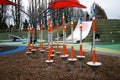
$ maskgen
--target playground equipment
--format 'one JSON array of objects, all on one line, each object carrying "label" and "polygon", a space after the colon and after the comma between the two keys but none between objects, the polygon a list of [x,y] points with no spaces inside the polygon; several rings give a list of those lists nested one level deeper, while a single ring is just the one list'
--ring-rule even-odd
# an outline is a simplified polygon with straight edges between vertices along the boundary
[{"label": "playground equipment", "polygon": [[[49,3],[49,8],[53,10],[58,9],[62,9],[70,7],[75,7],[82,8],[86,8],[86,6],[85,6],[81,4],[80,4],[78,0],[54,0]],[[61,6],[61,4],[62,4],[62,5]]]},{"label": "playground equipment", "polygon": [[27,29],[28,35],[28,45],[26,54],[28,54],[32,53],[30,50],[30,46],[31,48],[30,43],[30,24]]},{"label": "playground equipment", "polygon": [[102,65],[100,62],[96,62],[96,56],[95,43],[95,36],[96,28],[96,24],[95,13],[96,15],[95,4],[93,7],[93,13],[92,26],[93,35],[93,39],[92,52],[92,61],[91,62],[87,62],[88,66],[89,65],[93,72],[93,76],[94,76],[96,71],[98,67]]},{"label": "playground equipment", "polygon": [[[80,22],[80,20],[79,18],[76,26],[73,32],[73,43],[77,43],[77,41],[80,41],[80,35],[77,34],[80,34],[80,26],[84,26],[82,28],[82,40],[86,38],[88,35],[91,29],[92,21],[82,21],[82,25]],[[72,38],[72,35],[70,34],[66,39],[66,43],[71,43],[72,41],[71,42]],[[64,41],[57,41],[62,43]]]},{"label": "playground equipment", "polygon": [[[50,19],[51,19],[50,15],[49,15],[48,16],[48,60],[45,61],[50,68],[51,64],[55,61],[53,60],[50,59],[54,57],[54,54],[52,54],[52,23]],[[48,13],[49,14],[51,14],[50,13],[50,9]]]},{"label": "playground equipment", "polygon": [[57,38],[57,43],[56,54],[59,55],[61,54],[59,47],[59,30],[58,25],[59,27],[58,20],[56,20],[56,26]]},{"label": "playground equipment", "polygon": [[14,3],[14,2],[6,0],[1,0],[0,3],[0,4],[5,5],[11,5],[16,6],[18,5]]},{"label": "playground equipment", "polygon": [[50,20],[51,18],[50,23],[50,28],[49,33],[50,31],[50,37],[49,35],[50,42],[51,52],[52,54],[50,55],[51,57],[52,60],[55,56],[54,52],[55,54],[55,50],[53,48],[53,33],[52,32],[53,28],[52,23],[53,25],[52,17],[51,15]]},{"label": "playground equipment", "polygon": [[[80,68],[82,68],[82,64],[83,60],[85,57],[84,55],[83,57],[82,45],[82,28],[83,30],[82,25],[82,18],[80,18],[80,25],[81,23],[79,30],[80,28],[80,55],[78,56],[77,57],[80,62],[79,61],[80,65]],[[83,27],[84,27],[84,26],[83,25]]]},{"label": "playground equipment", "polygon": [[[74,41],[72,40],[74,40],[73,27],[74,27],[73,22],[73,18],[71,18],[71,44],[72,42],[70,57],[67,53],[66,38],[66,28],[65,17],[64,10],[62,10],[62,21],[63,37],[63,48],[62,55],[60,56],[63,61],[63,67],[65,67],[66,61],[67,60],[68,60],[71,66],[71,73],[75,72],[74,71],[74,64],[77,60],[77,58],[80,62],[80,68],[82,68],[82,61],[84,60],[85,56],[83,56],[82,47],[82,42],[83,36],[81,35],[85,33],[83,33],[83,27],[85,27],[81,24],[83,24],[81,17],[79,21],[80,21],[79,24],[80,24],[79,27],[80,37],[79,35],[80,45],[80,55],[75,58],[74,53],[74,44],[73,46]],[[49,15],[50,13],[50,9],[48,12],[48,56],[46,61],[45,61],[47,64],[49,69],[51,65],[54,61],[53,59],[55,56],[55,54],[53,54],[54,50],[53,51],[52,36],[52,20],[50,15]],[[95,38],[96,24],[95,15],[93,18],[92,24],[93,22],[92,26],[93,34],[93,39],[92,54],[92,62],[87,62],[87,63],[91,68],[93,71],[93,75],[95,75],[96,70],[101,64],[100,62],[96,62],[96,58],[95,43]],[[35,52],[34,48],[35,50],[34,45],[34,29],[32,26],[32,50],[30,50],[34,53]],[[40,50],[43,49],[42,37],[41,37],[42,35],[41,30],[40,32],[41,36],[40,37],[41,40],[40,45]],[[57,38],[59,37],[58,34],[59,36],[58,29],[58,23],[57,26]],[[57,42],[57,48],[59,52],[59,43]],[[58,9],[58,5],[57,7],[56,9]],[[66,7],[65,4],[64,7]],[[54,10],[55,8],[55,7],[53,8]],[[56,40],[58,41],[60,39]],[[29,44],[29,39],[28,42]],[[67,57],[69,56],[70,58]]]},{"label": "playground equipment", "polygon": [[[78,21],[78,22],[73,32],[73,43],[77,43],[77,41],[80,41],[80,37],[81,36],[77,35],[81,33],[80,30],[80,26],[83,26],[82,29],[82,40],[86,38],[88,35],[91,29],[92,21],[82,21],[82,23],[79,22],[81,22],[79,18]],[[68,43],[71,43],[71,39],[72,41],[71,36],[70,34],[66,39],[67,44]]]},{"label": "playground equipment", "polygon": [[[60,9],[63,8],[61,9],[69,7],[74,7],[85,8],[85,6],[84,6],[80,4],[79,4],[77,0],[66,0],[62,1],[57,0],[53,1],[52,1],[49,6],[50,8],[54,10],[56,9]],[[102,64],[98,62],[96,62],[96,58],[95,43],[95,33],[96,23],[94,18],[93,20],[93,28],[92,26],[93,32],[93,45],[92,52],[93,62],[92,63],[94,64],[91,64],[91,62],[86,63],[93,68],[92,69],[95,73],[96,67],[97,66],[98,67]],[[64,11],[62,12],[63,16],[62,20],[63,34],[63,55],[60,56],[65,56],[66,54],[66,47],[65,43],[66,33],[66,27],[64,25]],[[82,33],[82,26],[80,26],[80,55],[81,57],[78,56],[78,58],[81,58],[78,60],[82,61],[84,58],[84,56],[82,56],[82,35],[81,37]],[[72,45],[71,48],[71,58],[68,59],[72,65],[73,65],[76,60],[75,58],[74,60],[74,56],[73,52],[74,54],[74,49],[73,45]],[[72,44],[74,44],[73,43],[73,31],[71,27],[72,36],[71,34],[72,38],[71,36],[72,40]],[[73,71],[73,66],[71,68]],[[95,10],[96,9],[92,10],[95,11]]]},{"label": "playground equipment", "polygon": [[43,20],[41,18],[40,22],[40,26],[39,30],[40,28],[39,32],[40,42],[39,50],[41,54],[41,58],[43,58],[43,53],[44,55],[45,51],[43,44]]},{"label": "playground equipment", "polygon": [[23,39],[20,37],[15,35],[9,34],[9,37],[13,39],[13,41],[16,41],[18,39]]},{"label": "playground equipment", "polygon": [[64,14],[64,10],[62,10],[62,15],[63,15],[62,19],[62,23],[63,33],[63,48],[62,55],[60,56],[63,61],[63,66],[65,66],[65,61],[67,60],[68,56],[69,55],[65,53],[67,53],[66,40],[65,42],[66,38],[66,26],[65,21],[64,17],[65,19]]},{"label": "playground equipment", "polygon": [[72,42],[71,51],[70,58],[68,58],[68,60],[71,65],[71,71],[73,74],[74,70],[74,64],[77,60],[74,55],[74,51],[73,38],[73,30],[74,26],[73,21],[73,15],[71,18],[71,36],[72,34],[71,39],[72,37],[71,44]]},{"label": "playground equipment", "polygon": [[36,51],[34,44],[34,27],[32,25],[32,47],[31,52],[33,53],[37,52]]}]

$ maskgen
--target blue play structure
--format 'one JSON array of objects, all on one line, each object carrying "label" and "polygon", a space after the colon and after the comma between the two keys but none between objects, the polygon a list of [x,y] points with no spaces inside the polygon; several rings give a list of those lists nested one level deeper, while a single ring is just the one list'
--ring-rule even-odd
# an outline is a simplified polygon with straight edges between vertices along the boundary
[{"label": "blue play structure", "polygon": [[[27,47],[28,46],[18,46],[15,48],[11,50],[7,50],[3,51],[1,50],[6,46],[4,45],[0,45],[0,56],[2,56],[15,53],[18,52],[25,50]],[[12,47],[14,46],[10,46],[8,47]]]}]

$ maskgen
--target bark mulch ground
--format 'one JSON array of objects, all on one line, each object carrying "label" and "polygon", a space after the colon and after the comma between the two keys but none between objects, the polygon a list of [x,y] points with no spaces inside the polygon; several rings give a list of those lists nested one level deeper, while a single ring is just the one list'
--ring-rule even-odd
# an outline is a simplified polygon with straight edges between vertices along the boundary
[{"label": "bark mulch ground", "polygon": [[[55,55],[54,62],[49,69],[47,65],[45,62],[45,61],[47,58],[47,53],[44,53],[44,58],[41,58],[41,55],[38,50],[35,54],[32,54],[28,57],[25,53],[25,51],[24,51],[16,53],[4,56],[0,56],[0,80],[120,80],[120,57],[116,57],[104,55],[97,55],[97,61],[102,63],[102,65],[97,69],[96,74],[94,77],[92,74],[93,73],[92,71],[88,65],[86,63],[89,61],[91,61],[91,54],[84,52],[85,58],[83,62],[83,66],[80,70],[79,63],[79,61],[76,61],[74,65],[74,73],[71,73],[70,66],[69,62],[67,60],[65,68],[62,65],[62,61],[60,57]],[[75,55],[78,55],[79,53],[79,51],[75,51]],[[70,50],[68,50],[67,53],[70,53]]]}]

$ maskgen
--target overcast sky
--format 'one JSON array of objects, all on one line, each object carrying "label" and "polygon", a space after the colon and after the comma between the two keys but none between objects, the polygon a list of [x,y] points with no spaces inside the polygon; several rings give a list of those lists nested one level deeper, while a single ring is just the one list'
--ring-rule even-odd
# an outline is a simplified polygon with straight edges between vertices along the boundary
[{"label": "overcast sky", "polygon": [[89,13],[90,12],[90,8],[91,6],[94,2],[98,4],[100,5],[98,6],[100,6],[104,9],[106,13],[108,18],[111,19],[120,19],[120,8],[119,10],[120,6],[120,0],[79,0],[81,4],[83,4],[88,7],[87,8],[86,11],[87,9]]},{"label": "overcast sky", "polygon": [[[120,6],[120,0],[79,0],[81,4],[82,4],[84,5],[88,8],[84,10],[87,10],[90,14],[90,9],[92,4],[95,2],[96,3],[100,5],[98,6],[100,6],[104,9],[106,13],[108,18],[111,19],[120,19],[120,8],[119,10]],[[23,5],[24,3],[26,6],[27,0],[22,0],[24,1]]]}]

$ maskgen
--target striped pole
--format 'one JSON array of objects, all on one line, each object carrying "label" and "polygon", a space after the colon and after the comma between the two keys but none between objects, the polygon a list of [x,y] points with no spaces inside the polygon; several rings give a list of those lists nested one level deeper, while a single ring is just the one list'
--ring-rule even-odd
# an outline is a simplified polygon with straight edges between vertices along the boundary
[{"label": "striped pole", "polygon": [[96,22],[95,17],[94,15],[92,22],[92,26],[93,36],[93,40],[92,53],[92,60],[94,64],[96,61],[96,56],[95,43],[95,38],[96,26]]},{"label": "striped pole", "polygon": [[63,67],[65,67],[66,61],[68,57],[67,51],[66,40],[66,26],[65,21],[64,10],[62,10],[62,22],[63,34],[63,44],[62,55],[60,56],[63,61]]},{"label": "striped pole", "polygon": [[27,51],[30,52],[30,27],[29,25],[27,29],[28,35],[28,44]]},{"label": "striped pole", "polygon": [[80,56],[83,56],[82,47],[82,18],[80,18]]},{"label": "striped pole", "polygon": [[71,52],[71,59],[75,58],[74,57],[74,51],[73,38],[73,29],[74,27],[73,20],[71,20],[71,33],[72,37],[71,35],[72,39],[71,37],[72,41]]},{"label": "striped pole", "polygon": [[64,14],[64,10],[62,10],[62,15],[63,15],[62,19],[62,23],[63,33],[63,55],[65,56],[67,52],[67,48],[65,42],[66,44],[66,27]]},{"label": "striped pole", "polygon": [[[49,14],[48,19],[48,58],[49,56],[48,60],[52,59],[51,58],[50,56],[52,55],[53,46],[52,45],[52,21],[50,16]],[[49,13],[50,14],[50,10]]]},{"label": "striped pole", "polygon": [[33,53],[37,52],[36,51],[34,44],[34,38],[35,30],[33,26],[32,27],[32,47],[31,52]]},{"label": "striped pole", "polygon": [[51,48],[50,43],[50,39],[51,33],[50,35],[51,30],[50,27],[51,29],[50,24],[50,14],[48,17],[48,58],[49,62],[51,59],[50,54],[51,56]]},{"label": "striped pole", "polygon": [[93,16],[92,21],[92,27],[93,35],[93,39],[92,52],[92,62],[95,63],[96,61],[96,56],[95,43],[95,38],[96,26],[96,21],[95,17],[96,13],[96,7],[95,2],[92,8],[92,12]]},{"label": "striped pole", "polygon": [[93,5],[93,13],[92,26],[93,35],[93,39],[92,52],[92,61],[88,62],[87,61],[87,66],[88,64],[93,72],[93,78],[95,75],[96,71],[98,67],[102,65],[102,63],[96,61],[96,56],[95,43],[95,38],[96,26],[96,22],[95,18],[96,12],[95,5]]},{"label": "striped pole", "polygon": [[40,27],[40,50],[44,50],[43,44],[43,40],[42,42],[43,38],[43,25],[42,20],[41,18]]},{"label": "striped pole", "polygon": [[83,51],[82,46],[82,27],[83,29],[82,25],[82,21],[83,21],[81,17],[80,20],[80,29],[79,27],[80,31],[80,47],[79,51],[80,49],[79,56],[77,56],[77,57],[80,62],[79,61],[80,67],[81,69],[82,67],[82,63],[85,57],[84,55],[83,57],[83,53],[82,49]]},{"label": "striped pole", "polygon": [[57,47],[56,51],[59,52],[60,52],[59,45],[59,30],[58,25],[59,27],[58,21],[56,21],[57,23],[56,27],[57,37]]},{"label": "striped pole", "polygon": [[74,51],[73,38],[73,30],[74,26],[73,21],[73,13],[71,16],[71,26],[70,24],[71,28],[71,33],[72,37],[71,35],[72,40],[71,43],[72,41],[71,52],[70,58],[68,58],[68,60],[71,65],[71,73],[74,74],[73,71],[74,73],[74,63],[78,60],[75,58]]}]

